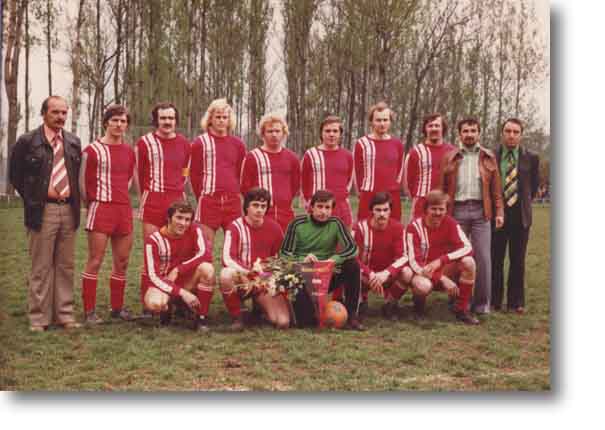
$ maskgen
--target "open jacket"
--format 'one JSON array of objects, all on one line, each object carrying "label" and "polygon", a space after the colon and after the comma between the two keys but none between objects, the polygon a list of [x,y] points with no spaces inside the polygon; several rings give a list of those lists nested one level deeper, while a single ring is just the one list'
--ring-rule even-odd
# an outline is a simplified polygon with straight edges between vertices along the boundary
[{"label": "open jacket", "polygon": [[[42,219],[48,195],[48,190],[53,164],[53,149],[44,135],[43,125],[19,137],[10,156],[9,169],[10,182],[23,199],[25,224],[27,228],[39,231],[42,225]],[[80,214],[80,199],[78,179],[81,159],[81,148],[80,139],[75,135],[63,130],[64,159],[69,180],[70,192],[70,205],[73,213],[75,228],[79,226]]]},{"label": "open jacket", "polygon": [[[481,180],[482,199],[484,211],[484,215],[487,220],[492,220],[494,216],[504,216],[503,198],[501,181],[497,159],[491,151],[481,146],[480,145],[479,160],[479,168]],[[448,206],[448,213],[451,214],[453,210],[454,199],[457,187],[458,170],[463,157],[461,150],[457,148],[445,155],[442,161],[441,170],[441,180],[442,190],[450,196],[450,200]]]}]

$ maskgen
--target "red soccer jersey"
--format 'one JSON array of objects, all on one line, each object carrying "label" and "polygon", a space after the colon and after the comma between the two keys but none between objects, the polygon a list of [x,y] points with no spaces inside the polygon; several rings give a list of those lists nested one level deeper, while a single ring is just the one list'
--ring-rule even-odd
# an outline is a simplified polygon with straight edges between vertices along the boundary
[{"label": "red soccer jersey", "polygon": [[156,134],[151,132],[141,137],[137,142],[136,147],[138,178],[141,191],[162,192],[183,192],[188,170],[191,149],[191,145],[185,137],[179,134],[170,139],[162,139]]},{"label": "red soccer jersey", "polygon": [[144,244],[144,260],[145,274],[154,286],[167,294],[178,296],[181,287],[166,278],[172,269],[178,266],[179,276],[187,275],[203,262],[212,262],[212,251],[207,245],[200,226],[191,226],[181,237],[169,237],[163,228],[147,237]]},{"label": "red soccer jersey", "polygon": [[276,222],[265,216],[263,224],[259,227],[254,227],[248,223],[244,217],[240,217],[233,222],[228,228],[225,234],[223,249],[223,266],[231,268],[240,271],[245,271],[250,270],[255,261],[260,258],[261,260],[278,254],[283,238],[283,233],[280,226]]},{"label": "red soccer jersey", "polygon": [[128,144],[124,143],[116,145],[108,145],[96,140],[86,147],[83,152],[87,155],[85,171],[86,199],[90,202],[94,201],[124,204],[130,204],[128,189],[129,189],[129,182],[134,174],[135,160],[135,155],[133,150]]},{"label": "red soccer jersey", "polygon": [[303,157],[301,171],[301,177],[302,191],[304,199],[308,203],[315,192],[319,190],[328,190],[334,193],[336,200],[344,200],[348,197],[353,178],[353,157],[350,151],[340,147],[336,150],[326,150],[313,147],[306,151]]},{"label": "red soccer jersey", "polygon": [[295,153],[286,148],[282,148],[280,152],[276,153],[268,152],[259,147],[249,152],[246,156],[242,167],[241,186],[242,193],[246,193],[250,189],[254,187],[260,187],[269,191],[272,198],[271,204],[280,207],[285,207],[290,208],[294,197],[299,193],[300,187],[300,166],[299,161]]},{"label": "red soccer jersey", "polygon": [[472,247],[470,242],[454,218],[447,214],[438,228],[429,228],[425,223],[422,217],[417,218],[406,227],[405,236],[405,248],[409,261],[410,266],[414,272],[420,274],[424,266],[437,259],[441,259],[443,265],[460,259],[468,255],[472,255]]},{"label": "red soccer jersey", "polygon": [[432,190],[440,187],[440,168],[442,159],[447,153],[456,148],[447,142],[439,145],[433,145],[422,143],[412,148],[408,154],[405,163],[407,187],[410,193],[411,197],[424,197]]},{"label": "red soccer jersey", "polygon": [[403,144],[398,138],[393,138],[382,140],[373,139],[368,136],[364,136],[357,140],[354,150],[355,170],[355,175],[357,186],[360,191],[373,192],[399,190],[403,176],[405,149]]},{"label": "red soccer jersey", "polygon": [[370,272],[379,272],[387,269],[392,277],[398,274],[407,261],[407,257],[404,253],[404,229],[403,225],[394,219],[390,219],[386,229],[382,230],[375,229],[371,225],[370,219],[365,219],[355,224],[353,228],[353,235],[359,250],[359,254],[358,258],[363,275],[369,276]]},{"label": "red soccer jersey", "polygon": [[191,155],[190,174],[192,186],[196,196],[212,194],[216,192],[223,192],[240,193],[240,176],[242,164],[246,154],[246,147],[240,139],[234,136],[216,136],[209,133],[204,133],[196,138],[191,147]]}]

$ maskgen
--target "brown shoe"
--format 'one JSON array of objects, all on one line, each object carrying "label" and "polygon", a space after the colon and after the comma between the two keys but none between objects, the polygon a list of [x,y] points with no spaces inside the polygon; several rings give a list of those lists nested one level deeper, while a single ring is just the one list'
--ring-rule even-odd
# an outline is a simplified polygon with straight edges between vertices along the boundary
[{"label": "brown shoe", "polygon": [[35,325],[31,325],[29,328],[30,332],[42,332],[46,331],[47,326]]},{"label": "brown shoe", "polygon": [[514,309],[514,312],[519,315],[523,315],[525,312],[525,311],[524,307],[518,307]]},{"label": "brown shoe", "polygon": [[65,329],[68,330],[81,328],[83,326],[80,323],[73,321],[65,323],[61,326]]}]

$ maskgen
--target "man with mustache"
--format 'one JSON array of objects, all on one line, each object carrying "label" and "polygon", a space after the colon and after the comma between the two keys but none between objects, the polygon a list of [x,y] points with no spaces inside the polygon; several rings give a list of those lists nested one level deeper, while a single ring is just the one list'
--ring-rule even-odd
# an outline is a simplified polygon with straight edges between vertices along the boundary
[{"label": "man with mustache", "polygon": [[456,148],[451,144],[444,142],[443,138],[447,132],[448,126],[444,116],[438,113],[434,113],[426,116],[423,120],[422,127],[424,138],[423,142],[413,147],[409,152],[406,158],[405,166],[407,187],[412,198],[412,204],[410,221],[423,215],[424,211],[424,202],[427,194],[432,190],[441,188],[441,164],[444,157],[447,153]]},{"label": "man with mustache", "polygon": [[492,152],[480,145],[480,125],[476,118],[466,118],[458,123],[460,146],[446,155],[442,163],[442,189],[450,196],[448,211],[460,225],[466,235],[470,237],[477,267],[477,276],[470,310],[477,314],[488,314],[490,310],[491,290],[491,224],[494,220],[496,229],[500,229],[504,222],[504,212],[500,174],[495,156]]},{"label": "man with mustache", "polygon": [[309,210],[309,203],[312,196],[318,190],[325,189],[334,193],[336,200],[333,215],[341,219],[347,228],[352,228],[352,212],[348,197],[353,178],[354,165],[352,153],[339,145],[343,130],[342,121],[336,116],[329,115],[320,123],[320,134],[321,144],[306,151],[303,157],[301,169],[302,194],[305,201],[305,207]]},{"label": "man with mustache", "polygon": [[10,182],[23,199],[25,224],[29,241],[29,251],[32,263],[28,279],[28,312],[31,332],[44,332],[53,323],[68,329],[80,327],[73,316],[73,290],[75,235],[80,219],[80,197],[78,183],[81,158],[81,145],[78,137],[64,130],[68,109],[67,102],[60,96],[50,96],[42,103],[41,112],[44,125],[19,137],[10,156],[9,165]]},{"label": "man with mustache", "polygon": [[412,271],[407,265],[407,256],[404,252],[404,227],[400,222],[390,217],[392,203],[390,193],[380,192],[374,195],[369,206],[372,217],[357,222],[353,229],[353,236],[359,250],[358,258],[362,274],[362,301],[360,305],[360,315],[362,310],[366,311],[368,306],[368,294],[369,290],[384,297],[385,303],[382,308],[383,317],[396,321],[400,313],[398,302],[405,292],[412,277]]},{"label": "man with mustache", "polygon": [[371,133],[358,139],[354,149],[355,171],[355,178],[359,192],[358,220],[367,218],[371,215],[368,210],[370,201],[375,193],[383,191],[391,194],[393,206],[391,213],[392,218],[401,221],[401,206],[400,191],[402,186],[405,152],[405,148],[401,140],[391,135],[389,131],[395,117],[394,113],[384,101],[370,107],[368,118],[371,129]]},{"label": "man with mustache", "polygon": [[[174,201],[185,199],[184,188],[187,177],[191,150],[191,144],[184,136],[175,132],[179,119],[179,111],[173,103],[162,102],[155,105],[152,110],[152,124],[155,130],[144,135],[137,141],[135,150],[137,165],[137,176],[140,194],[138,198],[140,202],[138,216],[142,221],[143,240],[165,225],[165,215],[168,208]],[[145,294],[145,283],[141,281],[141,302]],[[149,315],[144,308],[144,314]]]},{"label": "man with mustache", "polygon": [[414,273],[411,281],[415,315],[420,318],[424,317],[426,297],[435,289],[444,289],[450,297],[455,298],[454,311],[456,319],[466,324],[473,325],[480,323],[469,311],[468,306],[472,293],[475,280],[475,264],[472,254],[471,244],[458,224],[447,212],[448,195],[438,189],[429,192],[424,200],[424,212],[422,217],[417,218],[407,225],[405,233],[405,244],[410,267]]}]

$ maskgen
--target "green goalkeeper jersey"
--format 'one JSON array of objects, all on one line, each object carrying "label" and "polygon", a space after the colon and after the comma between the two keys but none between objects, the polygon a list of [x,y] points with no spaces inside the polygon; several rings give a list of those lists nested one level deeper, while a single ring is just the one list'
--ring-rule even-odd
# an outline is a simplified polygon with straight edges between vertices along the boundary
[{"label": "green goalkeeper jersey", "polygon": [[357,256],[358,252],[357,245],[349,232],[340,219],[331,216],[325,223],[318,223],[312,220],[310,215],[302,215],[295,218],[288,226],[280,251],[280,256],[293,261],[301,261],[309,254],[313,254],[320,260],[334,260],[337,270],[344,261]]}]

